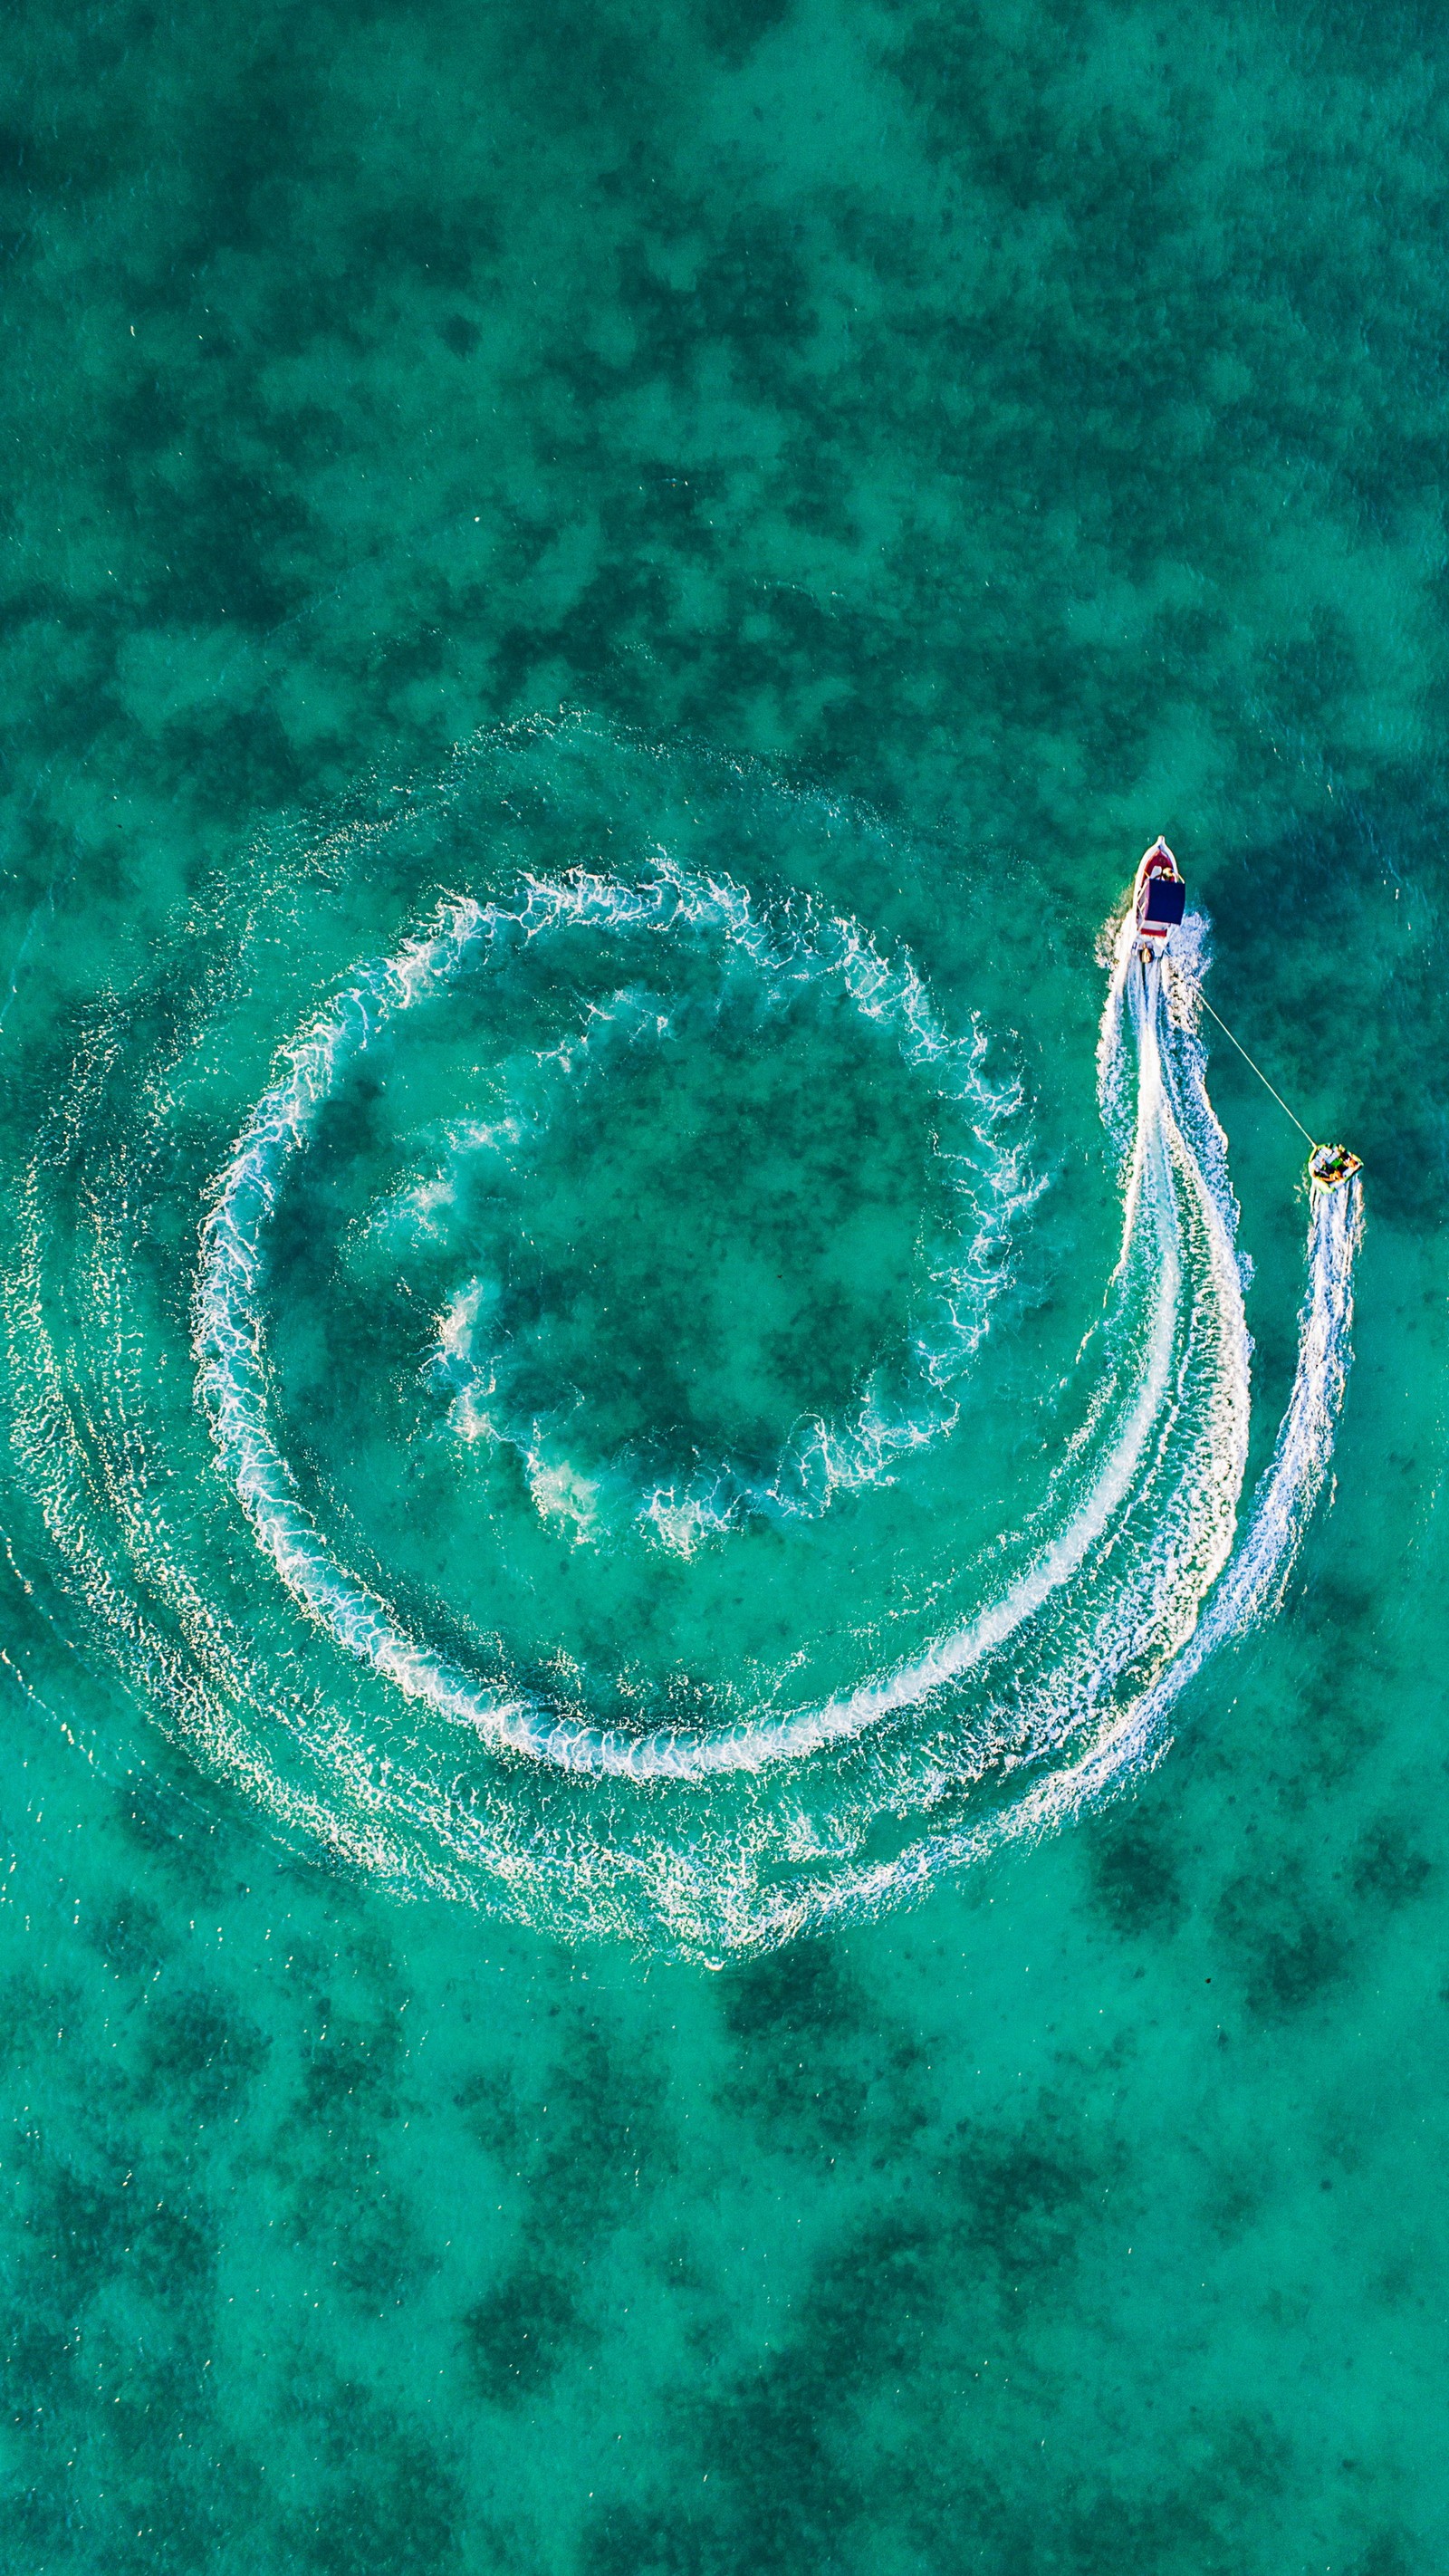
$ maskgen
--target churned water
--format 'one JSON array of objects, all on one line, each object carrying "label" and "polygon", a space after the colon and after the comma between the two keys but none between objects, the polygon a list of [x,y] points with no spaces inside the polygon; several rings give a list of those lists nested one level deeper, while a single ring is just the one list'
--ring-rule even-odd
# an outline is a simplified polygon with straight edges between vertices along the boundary
[{"label": "churned water", "polygon": [[[1443,2449],[1446,1908],[1444,626],[1445,28],[1430,11],[921,6],[536,4],[525,10],[20,11],[5,30],[6,531],[0,1080],[3,1192],[4,2410],[0,2564],[18,2576],[382,2569],[440,2576],[1416,2576],[1449,2553]],[[1146,966],[1123,919],[1136,858],[1163,829],[1189,877],[1189,918]],[[1205,994],[1314,1134],[1362,1153],[1362,1185],[1309,1196],[1302,1140],[1201,1006]]]}]

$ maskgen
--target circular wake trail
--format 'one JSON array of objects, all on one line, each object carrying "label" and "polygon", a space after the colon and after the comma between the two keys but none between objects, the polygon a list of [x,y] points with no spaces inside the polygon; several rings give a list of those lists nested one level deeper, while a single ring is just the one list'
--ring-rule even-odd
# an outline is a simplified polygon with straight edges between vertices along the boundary
[{"label": "circular wake trail", "polygon": [[[1098,1094],[1116,1195],[1099,1310],[1072,1362],[1059,1298],[1039,1339],[1031,1322],[1046,1243],[1076,1242],[1071,1204],[1038,1236],[1022,1083],[999,1074],[982,1025],[949,1026],[912,960],[804,897],[755,899],[718,864],[755,816],[762,867],[793,832],[834,883],[864,881],[833,840],[866,827],[770,788],[761,823],[739,784],[581,730],[488,750],[452,784],[448,848],[461,868],[521,778],[510,896],[448,896],[413,936],[331,984],[360,941],[349,913],[325,969],[301,959],[292,1011],[331,991],[282,1048],[249,1116],[236,1112],[231,983],[178,975],[189,1015],[158,1039],[119,1002],[91,1028],[26,1184],[6,1305],[18,1455],[50,1560],[148,1711],[274,1817],[404,1895],[440,1894],[575,1938],[616,1938],[716,1962],[921,1896],[938,1876],[1068,1819],[1160,1758],[1182,1694],[1212,1656],[1276,1610],[1330,1463],[1349,1361],[1360,1189],[1312,1190],[1296,1377],[1266,1470],[1245,1503],[1251,1364],[1235,1201],[1195,1021],[1207,932],[1192,917],[1145,963],[1130,917],[1117,927],[1097,1044]],[[929,1172],[894,1375],[838,1374],[829,1420],[791,1374],[761,1445],[692,1445],[689,1414],[567,1411],[620,1297],[606,1227],[636,1214],[610,1177],[575,1210],[567,1186],[597,1139],[638,1114],[630,1068],[709,1083],[775,1045],[821,1047],[823,1029],[862,1049],[862,1102],[918,1124],[935,1160],[876,1159],[872,1187],[910,1242],[896,1174]],[[593,1303],[527,1306],[542,1269],[508,1265],[544,1189],[557,1241],[577,1222]],[[541,1480],[605,1481],[596,1524],[550,1520]],[[443,883],[435,818],[409,818],[411,887]],[[1013,1388],[1062,1424],[1041,1462]],[[651,1323],[626,1358],[694,1365]],[[195,1194],[225,1155],[195,1256]],[[808,1335],[821,1271],[784,1314]],[[664,1424],[654,1447],[620,1448],[632,1419]],[[702,810],[693,870],[667,854]],[[628,789],[638,799],[630,842],[608,836]],[[271,1042],[263,999],[245,1043]],[[622,849],[612,874],[579,849]]]}]

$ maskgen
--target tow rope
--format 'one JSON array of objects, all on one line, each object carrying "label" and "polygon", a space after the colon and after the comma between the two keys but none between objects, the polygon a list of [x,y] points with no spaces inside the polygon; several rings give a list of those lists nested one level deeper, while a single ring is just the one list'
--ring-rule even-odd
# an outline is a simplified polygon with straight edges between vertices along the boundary
[{"label": "tow rope", "polygon": [[[1292,1110],[1260,1067],[1207,999],[1200,984],[1194,983],[1190,986],[1198,1001],[1232,1043],[1294,1125],[1307,1140],[1315,1153],[1320,1150],[1318,1141]],[[1190,979],[1183,977],[1185,984]]]}]

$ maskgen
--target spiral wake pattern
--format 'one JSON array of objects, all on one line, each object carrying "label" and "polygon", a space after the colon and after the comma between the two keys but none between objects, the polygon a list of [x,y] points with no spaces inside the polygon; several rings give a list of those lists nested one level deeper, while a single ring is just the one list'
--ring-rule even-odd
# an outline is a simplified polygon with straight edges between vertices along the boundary
[{"label": "spiral wake pattern", "polygon": [[[443,798],[255,865],[230,963],[178,976],[169,1008],[121,997],[88,1021],[15,1209],[9,1297],[13,1432],[46,1566],[150,1712],[278,1820],[396,1886],[705,1958],[768,1945],[836,1914],[884,1909],[1012,1837],[1056,1823],[1161,1752],[1177,1696],[1212,1652],[1274,1608],[1328,1465],[1349,1354],[1358,1187],[1313,1193],[1296,1381],[1269,1466],[1243,1516],[1251,1371],[1235,1203],[1194,1016],[1206,929],[1190,919],[1169,962],[1139,960],[1130,919],[1117,928],[1098,1046],[1099,1105],[1120,1188],[1120,1233],[1102,1304],[1069,1370],[1074,1420],[990,1506],[990,1372],[1029,1319],[1018,1294],[1043,1200],[1021,1071],[978,1015],[943,1009],[911,956],[780,876],[781,847],[829,847],[860,878],[882,855],[880,826],[718,766],[686,768],[584,729],[544,731],[462,767]],[[409,871],[434,885],[404,934],[326,977],[302,944],[292,973],[301,1007],[247,1113],[231,1105],[278,989],[237,969],[301,885],[335,884],[334,945]],[[477,868],[486,830],[494,890],[438,891]]]}]

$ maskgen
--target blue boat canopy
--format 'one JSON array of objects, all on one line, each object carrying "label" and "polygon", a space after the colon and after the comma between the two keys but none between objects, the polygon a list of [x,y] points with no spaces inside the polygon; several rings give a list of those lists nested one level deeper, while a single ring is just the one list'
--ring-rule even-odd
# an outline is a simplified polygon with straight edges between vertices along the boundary
[{"label": "blue boat canopy", "polygon": [[1148,877],[1143,890],[1143,900],[1139,913],[1139,921],[1167,927],[1179,924],[1184,918],[1186,887],[1182,878],[1159,873]]}]

